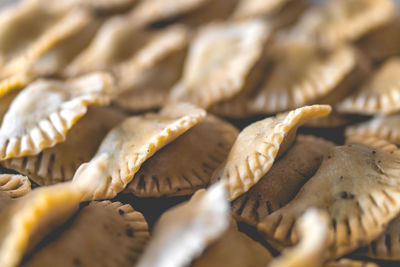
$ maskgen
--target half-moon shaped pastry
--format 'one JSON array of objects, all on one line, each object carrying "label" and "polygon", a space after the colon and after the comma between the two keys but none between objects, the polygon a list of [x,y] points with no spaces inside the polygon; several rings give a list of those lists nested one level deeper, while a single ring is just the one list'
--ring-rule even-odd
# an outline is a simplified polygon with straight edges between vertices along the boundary
[{"label": "half-moon shaped pastry", "polygon": [[143,115],[129,117],[110,131],[103,140],[96,153],[91,161],[80,166],[73,179],[73,183],[83,188],[83,190],[88,192],[84,199],[98,199],[111,198],[124,189],[134,176],[144,162],[160,149],[177,138],[191,128],[200,122],[205,119],[206,113],[205,111],[190,104],[184,103],[167,106],[158,113],[151,113]]},{"label": "half-moon shaped pastry", "polygon": [[347,145],[334,147],[326,154],[320,167],[315,174],[300,190],[294,199],[285,206],[266,217],[258,226],[259,231],[263,233],[272,240],[284,244],[290,244],[298,240],[293,230],[293,225],[307,208],[313,207],[326,210],[330,218],[331,231],[330,229],[329,257],[339,257],[357,248],[363,244],[369,244],[383,232],[386,225],[398,214],[400,199],[399,183],[400,167],[400,153],[396,146],[382,140],[370,139],[371,145],[356,143],[351,143]]},{"label": "half-moon shaped pastry", "polygon": [[243,88],[246,78],[249,74],[252,68],[260,58],[269,32],[267,25],[261,21],[257,20],[244,21],[246,22],[216,23],[207,25],[200,29],[196,37],[191,43],[181,79],[174,87],[171,92],[170,100],[174,102],[185,101],[190,102],[201,107],[206,108],[215,103],[234,96]]},{"label": "half-moon shaped pastry", "polygon": [[329,1],[324,1],[306,11],[303,15],[293,27],[280,33],[278,38],[286,40],[296,39],[311,40],[330,48],[334,48],[341,44],[358,39],[363,35],[389,22],[394,17],[396,9],[392,1],[386,0],[333,0]]},{"label": "half-moon shaped pastry", "polygon": [[53,186],[38,188],[32,191],[24,197],[20,198],[2,211],[0,215],[0,265],[6,267],[18,266],[25,252],[31,248],[44,238],[49,232],[64,222],[78,210],[83,194],[81,190],[70,183],[64,183]]},{"label": "half-moon shaped pastry", "polygon": [[43,150],[65,140],[67,133],[72,127],[87,111],[87,107],[91,105],[106,105],[111,101],[110,97],[110,93],[115,90],[112,76],[106,73],[94,73],[89,75],[84,76],[71,80],[64,81],[54,80],[46,80],[42,79],[33,83],[22,91],[13,101],[3,119],[0,129],[0,159],[3,160],[15,157],[19,157],[38,154]]},{"label": "half-moon shaped pastry", "polygon": [[16,158],[12,158],[1,162],[1,165],[9,169],[15,170],[28,176],[39,185],[48,185],[58,183],[65,181],[71,180],[78,167],[83,163],[87,162],[93,157],[96,152],[98,147],[108,131],[119,123],[125,118],[124,114],[110,108],[96,107],[94,106],[89,108],[87,113],[71,129],[67,134],[65,141],[59,143],[52,147],[45,149],[36,155],[26,156]]},{"label": "half-moon shaped pastry", "polygon": [[169,196],[192,194],[198,189],[206,187],[210,183],[210,179],[213,172],[222,162],[228,154],[238,134],[238,130],[231,124],[209,114],[205,120],[196,125],[174,141],[164,147],[157,152],[143,164],[123,193],[131,193],[137,196],[146,197],[159,197],[164,195]]},{"label": "half-moon shaped pastry", "polygon": [[227,158],[218,168],[214,173],[211,179],[213,181],[227,179],[229,196],[230,200],[233,200],[246,192],[262,178],[270,169],[277,156],[282,154],[289,149],[295,138],[297,129],[305,122],[315,118],[327,116],[331,110],[330,106],[326,105],[316,105],[312,106],[307,106],[297,109],[285,114],[278,114],[277,116],[258,121],[248,126],[240,133]]},{"label": "half-moon shaped pastry", "polygon": [[394,114],[387,116],[377,116],[368,121],[347,127],[345,131],[346,136],[350,136],[355,135],[369,137],[375,137],[387,140],[392,143],[396,144],[400,144],[400,114]]},{"label": "half-moon shaped pastry", "polygon": [[395,57],[389,59],[378,69],[374,75],[352,94],[344,99],[336,105],[337,112],[347,113],[351,113],[369,115],[389,115],[400,111],[400,78],[398,74],[400,70],[400,57]]},{"label": "half-moon shaped pastry", "polygon": [[153,237],[139,261],[137,267],[154,266],[184,266],[190,263],[195,257],[200,255],[209,244],[217,239],[229,226],[229,204],[227,200],[226,188],[224,182],[219,182],[206,190],[202,189],[196,192],[193,196],[190,201],[186,202],[174,207],[163,214],[155,226],[153,232]]},{"label": "half-moon shaped pastry", "polygon": [[146,222],[142,214],[136,211],[129,205],[118,202],[103,201],[101,202],[92,202],[82,208],[60,229],[56,232],[50,234],[48,239],[31,252],[21,265],[25,267],[44,266],[96,266],[100,265],[115,266],[133,266],[141,254],[149,238],[149,234]]},{"label": "half-moon shaped pastry", "polygon": [[324,155],[335,145],[331,142],[318,137],[299,135],[296,139],[291,147],[278,159],[274,163],[269,171],[252,187],[245,193],[236,199],[232,201],[232,213],[236,220],[245,222],[250,225],[255,226],[267,216],[285,205],[294,198],[298,191],[314,174],[320,166]]}]

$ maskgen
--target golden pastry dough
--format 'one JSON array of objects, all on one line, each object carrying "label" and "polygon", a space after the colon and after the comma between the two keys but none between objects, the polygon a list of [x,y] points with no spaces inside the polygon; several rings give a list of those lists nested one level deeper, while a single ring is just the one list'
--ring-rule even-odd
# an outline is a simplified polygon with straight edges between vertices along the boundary
[{"label": "golden pastry dough", "polygon": [[400,77],[398,74],[400,70],[400,57],[396,57],[387,60],[373,76],[373,77],[355,92],[336,105],[337,112],[362,114],[369,115],[389,115],[400,111]]},{"label": "golden pastry dough", "polygon": [[102,140],[109,130],[122,121],[126,117],[121,113],[108,108],[96,107],[90,107],[87,112],[71,129],[67,134],[64,142],[59,143],[53,147],[45,149],[37,155],[14,158],[9,159],[1,163],[4,167],[15,170],[28,176],[39,185],[48,185],[71,180],[76,170],[81,164],[90,160],[95,153]]},{"label": "golden pastry dough", "polygon": [[165,195],[170,196],[191,194],[198,189],[205,187],[209,184],[212,173],[226,157],[238,134],[238,130],[230,124],[209,114],[206,119],[160,150],[143,164],[123,193],[131,193],[137,196],[148,197],[159,197]]},{"label": "golden pastry dough", "polygon": [[392,143],[396,144],[400,144],[400,114],[393,114],[395,115],[383,116],[377,116],[368,121],[358,124],[347,127],[345,131],[346,136],[358,135],[368,137],[376,137],[387,140]]},{"label": "golden pastry dough", "polygon": [[267,74],[258,92],[249,103],[249,108],[253,114],[271,114],[297,108],[308,104],[317,103],[319,99],[334,91],[341,83],[357,66],[357,56],[355,51],[350,47],[342,47],[329,52],[324,51],[313,44],[309,42],[300,42],[298,43],[283,44],[271,49],[275,49],[273,57],[274,64],[272,67],[271,73]]},{"label": "golden pastry dough", "polygon": [[283,244],[289,244],[296,241],[296,236],[292,230],[293,224],[306,209],[314,207],[326,210],[330,217],[332,228],[330,232],[331,238],[329,244],[329,257],[339,257],[355,249],[361,245],[371,243],[384,229],[386,224],[398,214],[400,198],[399,184],[400,166],[400,152],[395,146],[383,140],[369,140],[370,146],[352,142],[347,145],[333,148],[325,156],[321,166],[315,174],[300,190],[294,199],[285,206],[268,216],[258,225],[258,229],[269,238]]},{"label": "golden pastry dough", "polygon": [[178,51],[172,53],[150,67],[141,67],[126,68],[125,70],[129,72],[129,76],[127,75],[120,80],[119,87],[121,90],[113,101],[118,106],[126,110],[135,112],[160,108],[165,104],[165,99],[168,99],[172,86],[178,81],[181,76],[184,61],[186,54],[186,50]]},{"label": "golden pastry dough", "polygon": [[379,28],[370,34],[361,39],[357,44],[360,49],[369,57],[376,61],[381,61],[386,59],[392,56],[400,56],[400,17],[396,16],[398,17],[392,22],[384,26]]},{"label": "golden pastry dough", "polygon": [[305,122],[315,118],[326,116],[330,113],[331,109],[329,105],[316,105],[312,106],[308,106],[294,110],[286,114],[281,114],[275,117],[265,119],[254,123],[247,127],[240,133],[227,158],[221,166],[215,171],[211,180],[214,181],[225,178],[228,182],[230,200],[233,200],[249,190],[255,184],[268,172],[278,154],[282,155],[290,146],[294,140],[296,135],[296,130]]},{"label": "golden pastry dough", "polygon": [[77,171],[73,179],[74,183],[88,191],[87,199],[96,199],[111,198],[124,189],[131,180],[144,162],[160,149],[181,135],[204,119],[206,115],[205,111],[186,103],[164,107],[158,114],[147,114],[140,116],[129,117],[109,132],[102,142],[94,158],[88,163],[82,165]]},{"label": "golden pastry dough", "polygon": [[236,199],[232,203],[232,212],[234,217],[239,221],[243,221],[250,225],[255,226],[267,216],[286,204],[293,199],[298,191],[316,171],[319,167],[325,154],[330,149],[335,146],[332,142],[312,136],[299,135],[292,146],[288,150],[280,159],[276,160],[269,171],[251,188],[247,192]]},{"label": "golden pastry dough", "polygon": [[114,89],[113,79],[109,74],[103,73],[95,73],[89,75],[80,77],[76,79],[63,82],[56,80],[39,80],[32,84],[21,92],[14,100],[4,117],[0,130],[0,159],[3,160],[11,158],[37,154],[46,148],[51,147],[62,141],[64,141],[67,133],[71,128],[87,111],[87,107],[91,105],[107,105],[110,101],[110,94]]},{"label": "golden pastry dough", "polygon": [[200,255],[209,244],[220,237],[229,226],[229,204],[227,200],[227,194],[224,182],[220,182],[205,190],[203,189],[196,192],[189,202],[178,205],[163,214],[155,226],[153,232],[153,236],[139,262],[137,267],[157,266],[161,267],[184,266],[190,263],[195,257]]},{"label": "golden pastry dough", "polygon": [[83,51],[68,65],[64,71],[64,75],[68,77],[74,77],[78,75],[100,70],[109,70],[111,66],[115,65],[129,57],[139,48],[144,44],[148,34],[147,32],[139,31],[140,27],[128,17],[120,15],[112,17],[102,24],[101,28],[97,32],[95,36],[91,41],[87,48]]},{"label": "golden pastry dough", "polygon": [[0,265],[6,267],[17,266],[26,251],[40,241],[44,236],[71,216],[78,208],[83,192],[70,183],[66,183],[48,187],[39,188],[34,190],[25,197],[21,198],[0,213]]},{"label": "golden pastry dough", "polygon": [[335,47],[346,42],[355,40],[370,31],[388,22],[394,17],[396,8],[391,0],[331,0],[322,2],[319,6],[313,7],[306,11],[296,24],[288,30],[281,32],[278,38],[285,40],[299,39],[306,40],[311,40],[330,48]]},{"label": "golden pastry dough", "polygon": [[270,43],[265,44],[261,58],[258,61],[253,67],[247,77],[245,81],[244,86],[240,92],[232,97],[228,99],[219,102],[213,105],[209,109],[209,111],[220,116],[230,118],[242,118],[249,117],[254,115],[251,110],[250,103],[252,97],[256,94],[261,82],[267,74],[271,67],[271,57],[268,52],[270,49]]},{"label": "golden pastry dough", "polygon": [[26,72],[23,72],[16,74],[9,77],[0,81],[0,97],[4,97],[5,95],[13,93],[12,91],[17,91],[17,89],[20,89],[27,86],[32,80],[34,76],[34,75],[30,74]]},{"label": "golden pastry dough", "polygon": [[252,68],[260,58],[269,32],[268,28],[263,22],[256,20],[232,23],[215,23],[201,28],[197,36],[191,44],[189,50],[181,80],[172,89],[170,101],[188,101],[201,107],[206,108],[215,103],[231,97],[238,93],[243,87],[246,79]]},{"label": "golden pastry dough", "polygon": [[[146,64],[150,64],[154,53],[159,53],[163,51],[165,45],[169,46],[172,44],[164,44],[158,47],[156,42],[175,41],[179,46],[180,39],[185,38],[182,28],[173,26],[162,31],[151,31],[143,28],[143,23],[135,17],[130,16],[125,15],[114,16],[104,22],[87,48],[78,55],[65,69],[64,74],[69,77],[74,77],[78,75],[94,71],[105,70],[111,70],[121,64],[133,57],[142,49],[147,52],[150,52],[150,55],[144,55],[144,59]],[[143,48],[147,45],[151,46],[148,48]],[[168,46],[165,50],[168,51]]]},{"label": "golden pastry dough", "polygon": [[300,238],[299,242],[294,247],[283,250],[281,256],[273,260],[268,266],[271,267],[307,267],[311,266],[315,267],[322,266],[325,259],[325,251],[326,253],[329,237],[329,221],[328,217],[324,212],[313,209],[309,209],[300,217],[295,226]]},{"label": "golden pastry dough", "polygon": [[135,111],[161,107],[168,97],[170,89],[176,81],[180,78],[189,37],[188,30],[182,26],[172,26],[163,32],[151,39],[147,45],[139,51],[130,59],[116,66],[114,72],[117,77],[119,92],[115,99],[115,103],[123,108]]},{"label": "golden pastry dough", "polygon": [[[15,8],[14,12],[9,12],[2,19],[0,30],[0,66],[0,78],[5,78],[28,70],[36,60],[56,45],[65,40],[78,31],[90,23],[91,15],[84,9],[79,9],[68,11],[55,11],[45,7],[43,1],[35,0],[33,1],[26,1]],[[28,32],[24,25],[30,25]]]},{"label": "golden pastry dough", "polygon": [[[45,54],[54,47],[59,45],[64,42],[90,24],[91,15],[86,9],[75,9],[57,8],[51,5],[47,5],[44,1],[36,0],[26,0],[16,6],[4,10],[0,16],[0,96],[12,90],[20,88],[25,86],[39,75],[33,69],[33,65]],[[26,25],[30,25],[28,31]]]},{"label": "golden pastry dough", "polygon": [[35,61],[28,70],[27,74],[34,78],[36,77],[51,76],[62,76],[66,67],[71,63],[73,59],[81,53],[88,46],[103,22],[102,18],[93,17],[87,25],[74,33],[67,39],[55,45]]},{"label": "golden pastry dough", "polygon": [[149,234],[147,224],[142,214],[133,210],[129,204],[124,205],[119,202],[101,201],[103,202],[92,202],[87,206],[83,207],[63,228],[62,232],[58,234],[49,242],[47,242],[33,251],[31,256],[27,258],[21,266],[27,267],[42,266],[96,266],[100,265],[115,266],[133,266],[141,254],[149,238]]}]

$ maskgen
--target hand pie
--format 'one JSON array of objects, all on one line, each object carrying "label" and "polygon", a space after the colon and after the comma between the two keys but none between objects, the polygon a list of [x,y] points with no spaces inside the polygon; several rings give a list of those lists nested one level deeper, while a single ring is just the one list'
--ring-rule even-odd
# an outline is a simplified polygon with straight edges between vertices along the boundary
[{"label": "hand pie", "polygon": [[280,159],[276,160],[269,171],[252,187],[245,193],[232,202],[232,212],[234,217],[239,221],[243,221],[250,225],[255,226],[267,216],[286,204],[293,199],[298,191],[310,177],[312,177],[321,164],[323,156],[335,145],[332,143],[321,138],[299,135],[294,142],[294,143]]},{"label": "hand pie", "polygon": [[67,38],[66,39],[55,44],[46,51],[39,55],[28,64],[25,65],[23,70],[17,71],[17,73],[0,80],[0,97],[9,99],[11,95],[15,95],[15,91],[16,91],[25,87],[34,80],[39,77],[55,75],[61,75],[64,67],[89,43],[100,24],[100,19],[94,19],[78,29]]},{"label": "hand pie", "polygon": [[285,206],[266,217],[258,226],[258,230],[267,236],[267,238],[282,244],[290,244],[296,242],[298,239],[292,230],[294,224],[305,210],[311,207],[322,209],[327,211],[330,218],[331,231],[330,229],[329,257],[339,257],[355,249],[361,245],[369,243],[385,230],[385,225],[398,214],[400,198],[399,186],[400,164],[400,153],[396,146],[381,140],[369,140],[371,145],[356,143],[334,147],[325,155],[321,165],[315,174],[300,190],[294,199]]},{"label": "hand pie", "polygon": [[138,263],[137,267],[152,266],[184,266],[190,263],[194,257],[199,256],[209,244],[220,237],[222,233],[228,229],[229,225],[229,204],[227,200],[227,194],[224,182],[220,182],[205,190],[203,189],[196,192],[189,202],[183,203],[175,207],[164,213],[155,226],[153,232],[153,236]]},{"label": "hand pie", "polygon": [[18,265],[26,251],[35,245],[52,230],[64,222],[78,210],[83,193],[80,189],[75,187],[70,183],[65,183],[53,186],[38,188],[13,203],[8,207],[2,210],[0,214],[0,245],[0,265],[5,267]]},{"label": "hand pie", "polygon": [[328,115],[331,110],[330,106],[324,105],[315,105],[313,106],[308,106],[294,110],[286,114],[280,114],[275,117],[273,117],[258,121],[248,126],[240,133],[229,154],[225,161],[220,165],[214,173],[211,179],[213,181],[226,179],[228,184],[229,199],[233,200],[246,192],[262,178],[270,169],[276,157],[282,154],[289,149],[295,139],[297,129],[305,122],[314,118],[322,117]]},{"label": "hand pie", "polygon": [[268,29],[265,24],[260,21],[254,20],[234,23],[217,23],[211,24],[200,29],[198,34],[190,45],[181,80],[174,87],[171,93],[170,100],[174,102],[187,101],[201,107],[206,108],[215,103],[231,97],[238,93],[243,87],[247,76],[252,68],[260,58],[268,35]]},{"label": "hand pie", "polygon": [[330,48],[334,48],[341,44],[358,39],[364,34],[381,26],[390,21],[394,16],[396,8],[390,0],[329,0],[309,9],[303,15],[293,27],[280,33],[278,38],[285,40],[299,39],[306,40],[310,40],[318,43]]},{"label": "hand pie", "polygon": [[208,115],[205,120],[196,125],[174,141],[164,147],[157,152],[143,164],[123,193],[131,193],[137,196],[146,197],[159,197],[164,195],[169,196],[192,194],[198,189],[206,187],[210,182],[210,178],[213,172],[222,162],[228,154],[238,134],[238,130],[229,123],[211,115]]},{"label": "hand pie", "polygon": [[141,55],[147,59],[146,65],[152,62],[153,57],[163,53],[170,51],[169,47],[175,44],[179,46],[186,37],[186,33],[184,28],[177,26],[172,26],[162,31],[152,31],[144,29],[142,23],[135,18],[127,15],[119,15],[111,18],[104,22],[86,49],[81,52],[64,70],[64,75],[68,77],[73,77],[94,71],[106,70],[110,71],[116,68],[121,69],[127,65],[117,66],[126,62],[131,62],[137,56],[136,53],[141,53],[146,52],[151,54]]},{"label": "hand pie", "polygon": [[206,112],[203,110],[186,103],[182,103],[165,107],[158,114],[152,113],[127,118],[109,132],[102,142],[96,153],[91,161],[80,166],[73,179],[73,183],[89,192],[84,199],[98,199],[111,198],[124,189],[134,176],[144,162],[160,149],[172,141],[200,122],[205,119]]},{"label": "hand pie", "polygon": [[82,53],[94,38],[104,19],[95,17],[93,17],[88,24],[83,27],[70,36],[69,38],[55,45],[31,64],[27,73],[28,76],[33,78],[47,76],[63,76],[65,68],[81,53]]},{"label": "hand pie", "polygon": [[[61,42],[67,39],[90,23],[91,15],[84,9],[76,9],[52,8],[53,6],[47,6],[44,1],[36,0],[28,0],[13,8],[4,10],[5,14],[3,14],[0,30],[0,67],[0,78],[2,79],[25,72],[29,76],[29,69],[35,61],[48,51]],[[29,29],[23,25],[30,25]]]},{"label": "hand pie", "polygon": [[119,92],[114,101],[119,106],[125,109],[132,111],[148,110],[161,107],[168,97],[171,88],[180,78],[183,65],[187,50],[187,44],[189,40],[189,34],[187,29],[182,26],[174,26],[154,37],[140,50],[130,59],[116,66],[114,70],[117,80]]},{"label": "hand pie", "polygon": [[195,193],[190,201],[179,205],[166,212],[155,226],[153,238],[150,243],[138,266],[185,266],[191,262],[190,266],[235,266],[240,267],[255,266],[264,266],[272,259],[272,255],[267,249],[244,234],[238,231],[236,223],[228,217],[229,206],[223,184],[219,183],[210,187],[207,191],[201,190]]},{"label": "hand pie", "polygon": [[358,135],[368,137],[375,137],[387,140],[392,143],[396,144],[400,144],[400,114],[393,114],[395,115],[383,116],[377,116],[368,121],[358,124],[347,127],[345,131],[346,136]]},{"label": "hand pie", "polygon": [[242,89],[236,94],[232,97],[221,101],[214,104],[209,108],[209,112],[216,114],[223,117],[230,118],[244,118],[249,117],[253,115],[250,105],[251,99],[256,93],[260,85],[260,83],[264,78],[270,69],[272,64],[271,63],[271,56],[269,53],[271,44],[269,41],[263,48],[262,54],[260,58],[257,62],[252,68],[244,81],[244,85]]},{"label": "hand pie", "polygon": [[[320,99],[326,96],[330,93],[337,94],[336,90],[348,75],[349,77],[358,66],[358,61],[356,52],[350,47],[341,47],[332,51],[326,51],[321,49],[309,42],[283,44],[282,46],[271,48],[275,52],[272,56],[274,62],[270,73],[265,75],[267,76],[253,98],[249,102],[249,108],[253,114],[271,114],[297,108],[308,104],[319,103]],[[350,88],[343,88],[344,91]]]},{"label": "hand pie", "polygon": [[109,74],[103,73],[96,73],[63,82],[58,80],[39,80],[33,83],[22,91],[13,101],[3,119],[0,129],[0,159],[3,160],[15,157],[19,157],[38,154],[43,150],[53,146],[62,141],[64,141],[67,133],[72,127],[87,111],[87,107],[91,105],[107,105],[110,101],[110,95],[114,89],[113,79]]},{"label": "hand pie", "polygon": [[337,112],[347,113],[351,113],[369,115],[389,115],[400,111],[400,78],[398,74],[400,70],[400,57],[395,57],[387,60],[366,83],[352,94],[344,99],[336,105]]},{"label": "hand pie", "polygon": [[64,75],[68,77],[73,77],[94,71],[105,70],[109,70],[111,66],[115,65],[130,57],[136,51],[148,40],[148,33],[142,30],[141,25],[140,25],[127,16],[119,15],[110,18],[103,23],[90,43],[66,68],[64,71]]},{"label": "hand pie", "polygon": [[101,142],[109,130],[122,121],[126,117],[122,114],[109,108],[97,107],[94,106],[89,108],[87,113],[75,124],[67,134],[65,141],[59,143],[52,147],[45,149],[36,155],[27,156],[9,159],[5,161],[1,162],[2,166],[15,170],[28,176],[39,185],[48,185],[71,180],[77,168],[83,163],[87,162],[92,158]]},{"label": "hand pie", "polygon": [[398,16],[394,21],[381,27],[367,35],[363,38],[358,41],[357,45],[364,53],[375,61],[382,61],[392,56],[400,56],[400,19]]},{"label": "hand pie", "polygon": [[44,266],[94,266],[103,264],[109,266],[133,266],[141,254],[149,238],[149,234],[146,221],[141,213],[134,211],[130,205],[117,202],[104,201],[100,202],[92,202],[87,205],[82,207],[63,227],[50,235],[48,240],[37,246],[25,259],[21,265],[25,267]]},{"label": "hand pie", "polygon": [[149,67],[135,66],[125,68],[126,73],[129,74],[119,79],[119,85],[120,91],[114,100],[114,103],[125,110],[134,112],[151,110],[162,107],[169,96],[172,86],[180,79],[186,53],[186,49],[180,51],[176,51],[166,56],[152,66]]}]

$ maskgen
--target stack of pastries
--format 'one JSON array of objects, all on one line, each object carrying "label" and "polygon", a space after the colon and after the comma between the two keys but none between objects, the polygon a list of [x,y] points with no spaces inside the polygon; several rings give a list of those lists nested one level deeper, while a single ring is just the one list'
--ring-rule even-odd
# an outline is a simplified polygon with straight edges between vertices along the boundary
[{"label": "stack of pastries", "polygon": [[398,266],[400,262],[400,79],[400,16],[394,0],[72,0],[65,1],[24,0],[0,10],[0,266],[157,266],[161,267],[196,266],[260,266],[285,267]]}]

